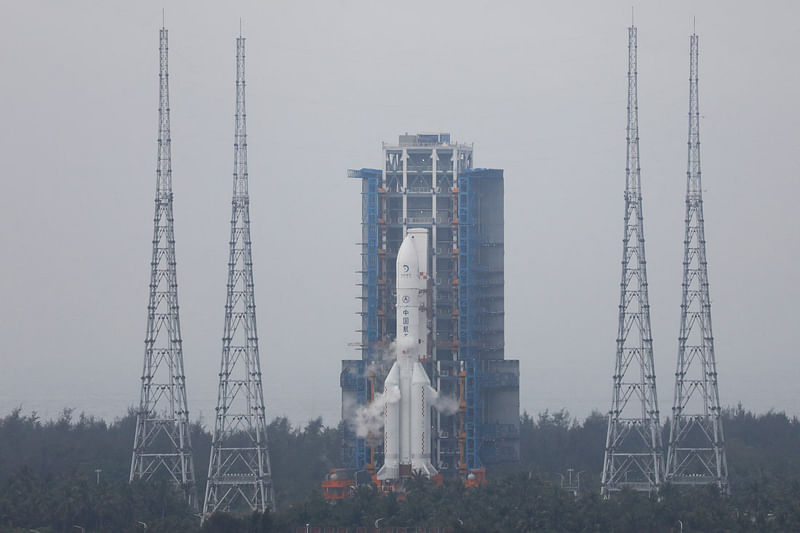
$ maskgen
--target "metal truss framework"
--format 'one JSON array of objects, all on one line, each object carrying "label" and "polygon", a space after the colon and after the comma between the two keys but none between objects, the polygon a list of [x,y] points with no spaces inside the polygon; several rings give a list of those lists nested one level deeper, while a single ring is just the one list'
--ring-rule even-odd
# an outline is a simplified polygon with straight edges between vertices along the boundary
[{"label": "metal truss framework", "polygon": [[686,195],[686,227],[684,250],[681,317],[674,400],[666,467],[666,480],[674,484],[687,485],[716,484],[724,494],[728,494],[728,475],[721,415],[711,319],[711,304],[709,294],[701,180],[698,81],[698,36],[693,34],[690,39],[689,115],[687,184]]},{"label": "metal truss framework", "polygon": [[233,188],[230,249],[224,331],[216,415],[203,512],[204,519],[216,511],[264,511],[275,506],[267,441],[266,423],[257,335],[250,230],[245,101],[245,38],[239,37],[236,41],[236,59],[237,69]]},{"label": "metal truss framework", "polygon": [[163,27],[160,31],[160,89],[158,155],[153,244],[146,338],[140,402],[138,410],[130,476],[130,480],[168,479],[180,489],[192,508],[197,509],[195,479],[185,383],[177,290],[173,208],[168,77],[168,32]]},{"label": "metal truss framework", "polygon": [[623,488],[650,492],[657,491],[662,481],[663,458],[652,344],[644,238],[639,153],[637,77],[637,29],[632,25],[628,31],[628,107],[625,206],[625,230],[623,242],[621,289],[616,357],[611,408],[609,412],[601,490],[604,498]]}]

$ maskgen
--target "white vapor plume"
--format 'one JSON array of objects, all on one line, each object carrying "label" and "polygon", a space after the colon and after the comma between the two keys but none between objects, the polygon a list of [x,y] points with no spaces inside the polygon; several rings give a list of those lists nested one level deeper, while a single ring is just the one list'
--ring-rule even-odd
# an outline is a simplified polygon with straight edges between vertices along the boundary
[{"label": "white vapor plume", "polygon": [[383,427],[384,421],[384,408],[386,403],[397,403],[400,399],[400,390],[398,386],[394,386],[382,393],[376,393],[373,400],[369,405],[363,406],[359,406],[355,411],[354,417],[350,422],[355,432],[358,437],[366,437],[371,433],[375,434]]},{"label": "white vapor plume", "polygon": [[[364,406],[357,406],[354,410],[346,409],[354,413],[347,422],[359,438],[367,438],[370,434],[376,435],[382,430],[384,423],[384,408],[387,403],[395,403],[400,400],[401,394],[398,386],[394,386],[382,393],[376,393],[371,403]],[[433,394],[429,397],[433,408],[443,415],[452,415],[458,412],[459,402],[455,396],[439,396],[438,391],[432,390]],[[396,344],[393,342],[378,354],[382,360],[396,360]],[[377,363],[371,362],[367,368],[367,373],[372,374],[378,367]]]},{"label": "white vapor plume", "polygon": [[432,404],[434,408],[441,414],[446,415],[453,415],[459,410],[459,402],[457,398],[453,396],[439,396],[438,394]]},{"label": "white vapor plume", "polygon": [[[387,403],[395,403],[399,401],[401,396],[399,387],[394,386],[383,393],[376,394],[373,400],[369,405],[356,407],[352,418],[349,422],[357,436],[366,438],[370,434],[376,435],[383,428],[384,420],[384,408]],[[451,396],[440,396],[434,393],[431,406],[443,415],[454,415],[459,408],[458,398]]]}]

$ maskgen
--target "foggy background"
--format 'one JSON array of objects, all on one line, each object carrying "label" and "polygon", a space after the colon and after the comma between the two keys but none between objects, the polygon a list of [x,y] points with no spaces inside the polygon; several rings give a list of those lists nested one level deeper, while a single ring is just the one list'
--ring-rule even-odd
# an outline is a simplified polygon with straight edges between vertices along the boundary
[{"label": "foggy background", "polygon": [[[267,417],[286,415],[297,424],[322,414],[327,425],[339,422],[339,360],[359,357],[350,343],[356,342],[360,225],[360,182],[345,178],[346,169],[382,166],[381,141],[395,142],[401,132],[450,132],[456,141],[475,143],[475,167],[505,168],[506,357],[521,360],[521,410],[567,409],[577,416],[609,409],[615,353],[624,204],[627,37],[631,2],[388,2],[350,1],[220,3],[176,2],[4,2],[0,10],[0,416],[17,406],[50,418],[66,407],[112,419],[138,403],[150,268],[157,129],[158,34],[164,6],[169,33],[174,206],[178,281],[190,417],[212,421],[216,401],[228,251],[233,143],[235,41],[242,16],[247,46],[249,172],[257,311]],[[702,163],[712,311],[722,404],[800,413],[797,341],[800,244],[797,228],[800,128],[797,3],[679,2],[637,4],[642,182],[655,361],[662,419],[670,414],[680,312],[688,103],[688,38],[696,15],[699,39]]]}]

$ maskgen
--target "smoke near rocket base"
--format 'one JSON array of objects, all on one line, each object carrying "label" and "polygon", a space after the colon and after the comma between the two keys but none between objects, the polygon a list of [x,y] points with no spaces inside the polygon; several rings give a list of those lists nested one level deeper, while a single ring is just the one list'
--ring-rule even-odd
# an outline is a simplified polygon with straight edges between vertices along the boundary
[{"label": "smoke near rocket base", "polygon": [[399,387],[393,387],[381,393],[375,394],[373,401],[369,404],[364,406],[360,406],[354,411],[354,415],[352,419],[348,421],[349,424],[358,437],[365,438],[370,434],[374,435],[378,433],[383,429],[384,423],[384,408],[387,403],[395,403],[399,401],[401,396]]},{"label": "smoke near rocket base", "polygon": [[[355,413],[345,421],[357,437],[365,438],[371,435],[378,436],[384,426],[384,408],[387,403],[397,403],[400,399],[400,389],[396,385],[380,393],[376,393],[372,402],[368,405],[355,407],[349,411]],[[459,405],[458,399],[453,396],[441,396],[437,394],[430,398],[430,406],[442,415],[453,415],[458,411]]]},{"label": "smoke near rocket base", "polygon": [[[354,410],[354,416],[346,421],[358,437],[365,438],[370,434],[377,435],[384,427],[384,407],[386,403],[397,403],[400,398],[400,388],[396,386],[381,393],[377,393],[374,397],[373,402],[365,406],[360,406]],[[458,399],[453,396],[437,396],[431,400],[431,406],[439,413],[445,415],[454,415],[458,410],[459,406]]]},{"label": "smoke near rocket base", "polygon": [[439,413],[443,415],[453,415],[459,410],[459,403],[457,398],[453,396],[441,396],[437,395],[432,402],[432,407]]},{"label": "smoke near rocket base", "polygon": [[[366,438],[371,434],[377,436],[384,427],[384,408],[387,403],[397,403],[400,398],[400,388],[394,385],[382,393],[376,393],[370,405],[359,406],[346,410],[354,414],[345,421],[351,429],[359,438]],[[430,405],[439,413],[445,415],[453,415],[458,411],[459,405],[458,399],[453,396],[441,396],[437,394],[430,398]],[[396,346],[393,341],[382,353],[382,358],[391,360],[396,358]]]}]

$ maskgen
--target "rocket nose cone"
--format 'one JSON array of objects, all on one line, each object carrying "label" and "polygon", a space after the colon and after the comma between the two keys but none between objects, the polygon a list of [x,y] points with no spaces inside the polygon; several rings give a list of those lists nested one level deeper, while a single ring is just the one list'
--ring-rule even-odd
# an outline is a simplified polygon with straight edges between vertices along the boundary
[{"label": "rocket nose cone", "polygon": [[409,234],[403,241],[398,251],[397,260],[397,270],[398,276],[417,276],[419,269],[419,261],[413,241],[413,234]]},{"label": "rocket nose cone", "polygon": [[399,371],[399,367],[396,361],[392,366],[385,380],[385,386],[390,385],[394,385],[399,384],[400,380]]},{"label": "rocket nose cone", "polygon": [[422,364],[417,361],[414,365],[412,371],[412,384],[425,384],[430,385],[430,380]]}]

